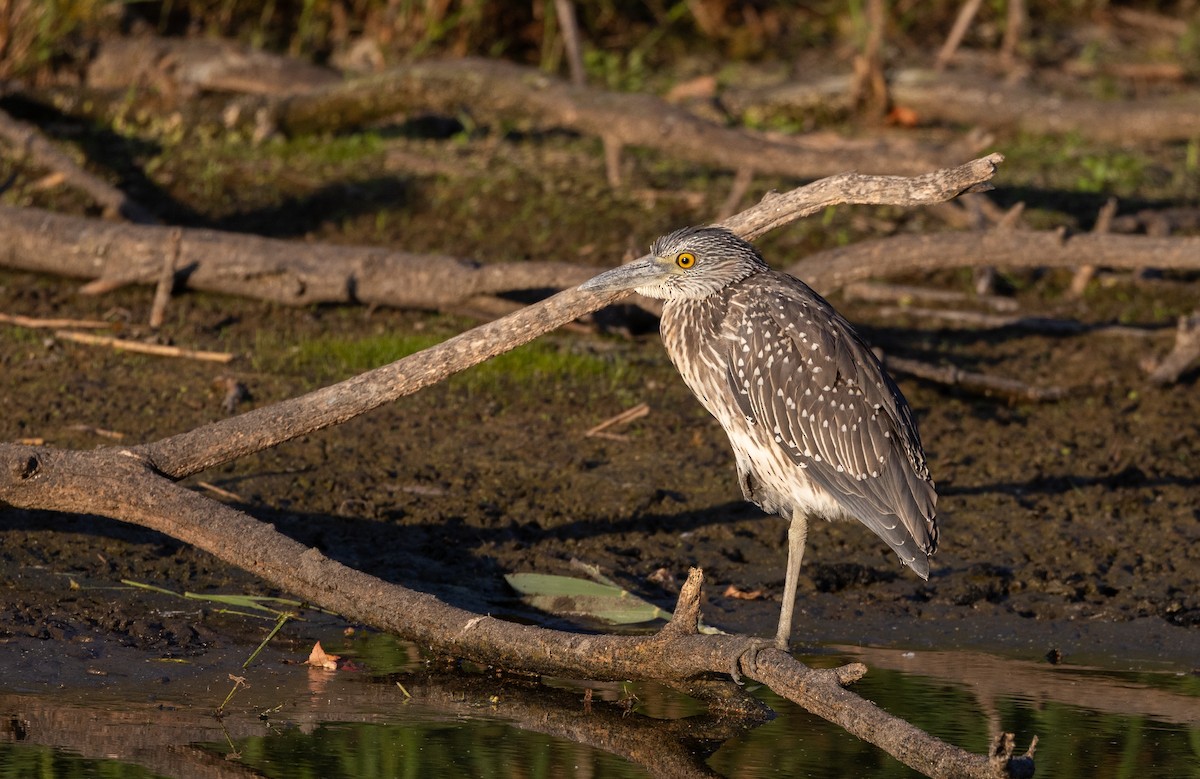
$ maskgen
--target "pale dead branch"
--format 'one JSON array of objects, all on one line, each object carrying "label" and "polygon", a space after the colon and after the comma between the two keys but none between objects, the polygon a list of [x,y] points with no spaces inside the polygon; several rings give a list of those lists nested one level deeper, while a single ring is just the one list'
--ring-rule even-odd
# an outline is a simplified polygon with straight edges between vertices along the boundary
[{"label": "pale dead branch", "polygon": [[166,308],[170,301],[174,285],[182,238],[182,230],[177,227],[171,230],[169,234],[170,246],[163,254],[162,265],[156,286],[149,319],[149,327],[156,330],[164,323]]},{"label": "pale dead branch", "polygon": [[585,437],[608,437],[623,441],[626,437],[609,432],[612,427],[623,425],[649,415],[650,409],[647,403],[640,403],[599,423],[584,433]]},{"label": "pale dead branch", "polygon": [[56,318],[50,319],[0,313],[0,323],[33,329],[108,329],[113,327],[113,323],[99,320],[84,320],[64,318]]},{"label": "pale dead branch", "polygon": [[210,362],[225,363],[232,361],[234,357],[232,353],[197,350],[191,350],[168,345],[150,343],[88,333],[65,330],[55,331],[55,338],[82,344],[109,347],[117,350],[159,356],[183,358]]}]

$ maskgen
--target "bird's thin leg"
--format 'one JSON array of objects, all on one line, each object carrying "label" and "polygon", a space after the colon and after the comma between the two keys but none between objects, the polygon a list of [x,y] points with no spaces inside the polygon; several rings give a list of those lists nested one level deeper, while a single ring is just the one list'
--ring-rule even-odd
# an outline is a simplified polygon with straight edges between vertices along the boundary
[{"label": "bird's thin leg", "polygon": [[788,557],[785,578],[785,587],[775,644],[778,649],[787,651],[788,647],[799,576],[807,534],[808,523],[806,514],[796,510],[791,519],[788,532]]}]

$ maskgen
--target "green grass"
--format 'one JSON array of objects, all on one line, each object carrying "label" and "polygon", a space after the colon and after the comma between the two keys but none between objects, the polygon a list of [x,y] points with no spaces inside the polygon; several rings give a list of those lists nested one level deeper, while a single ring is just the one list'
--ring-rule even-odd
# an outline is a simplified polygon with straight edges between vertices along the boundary
[{"label": "green grass", "polygon": [[[624,377],[627,367],[591,353],[573,351],[569,342],[542,339],[513,350],[453,376],[448,381],[451,387],[474,393],[502,394],[517,386],[536,387],[544,393],[547,384],[584,385],[602,391],[611,391]],[[285,348],[260,341],[255,350],[254,362],[257,369],[269,372],[302,375],[319,384],[337,381],[390,363],[436,345],[444,339],[441,335],[404,333],[383,333],[360,338],[348,338],[330,335],[307,340]]]}]

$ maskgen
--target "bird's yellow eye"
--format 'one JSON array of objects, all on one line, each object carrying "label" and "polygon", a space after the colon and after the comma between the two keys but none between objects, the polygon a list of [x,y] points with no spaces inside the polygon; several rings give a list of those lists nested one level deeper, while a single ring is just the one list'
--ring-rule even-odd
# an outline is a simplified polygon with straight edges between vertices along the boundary
[{"label": "bird's yellow eye", "polygon": [[676,262],[677,266],[683,269],[689,269],[694,266],[696,259],[695,255],[690,252],[682,252],[676,258]]}]

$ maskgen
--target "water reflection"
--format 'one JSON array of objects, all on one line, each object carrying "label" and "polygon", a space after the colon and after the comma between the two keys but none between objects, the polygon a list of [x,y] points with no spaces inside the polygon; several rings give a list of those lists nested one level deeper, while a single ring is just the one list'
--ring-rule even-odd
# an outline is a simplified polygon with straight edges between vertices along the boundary
[{"label": "water reflection", "polygon": [[[367,636],[341,651],[354,654],[360,671],[321,672],[267,662],[249,672],[251,685],[219,721],[211,713],[227,691],[222,675],[199,673],[148,694],[113,687],[84,694],[62,690],[49,694],[1,694],[0,776],[211,777],[616,777],[658,775],[764,777],[916,776],[913,772],[879,750],[763,690],[756,691],[779,715],[767,724],[722,721],[706,716],[693,701],[652,685],[593,685],[590,703],[585,701],[587,684],[562,680],[540,686],[527,679],[432,670],[410,645],[382,636]],[[855,691],[937,736],[975,752],[984,752],[995,732],[1014,731],[1022,747],[1036,733],[1038,775],[1057,777],[1200,777],[1200,676],[1170,672],[1129,673],[999,658],[972,652],[917,652],[839,647],[809,659],[818,666],[861,660],[872,669]]]}]

